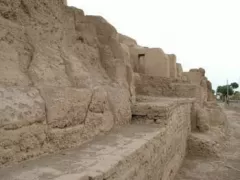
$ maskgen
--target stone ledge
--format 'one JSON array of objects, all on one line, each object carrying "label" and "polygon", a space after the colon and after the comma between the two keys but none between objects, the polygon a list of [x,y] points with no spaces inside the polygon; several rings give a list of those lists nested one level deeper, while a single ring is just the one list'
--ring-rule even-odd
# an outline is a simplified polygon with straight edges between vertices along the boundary
[{"label": "stone ledge", "polygon": [[177,108],[181,107],[183,105],[191,104],[193,103],[195,99],[191,98],[172,98],[162,97],[138,96],[137,99],[137,103],[133,105],[132,106],[132,123],[136,123],[151,124],[155,123],[156,124],[165,124],[169,122],[169,118],[175,113],[179,113]]},{"label": "stone ledge", "polygon": [[[6,180],[37,180],[105,180],[109,179],[120,180],[145,180],[150,178],[157,179],[163,177],[164,180],[176,173],[185,155],[187,134],[189,133],[186,125],[182,126],[176,126],[177,131],[173,131],[169,133],[173,129],[170,125],[160,129],[157,125],[139,125],[133,124],[113,131],[109,134],[100,136],[90,143],[86,144],[81,147],[59,153],[54,155],[42,157],[38,159],[24,162],[18,165],[3,169],[0,170],[0,178]],[[182,118],[182,124],[188,124],[188,119]]]},{"label": "stone ledge", "polygon": [[[155,141],[155,139],[159,139],[159,144],[162,135],[165,129],[160,129],[156,126],[150,125],[143,126],[139,125],[130,125],[117,130],[116,130],[105,136],[101,136],[97,138],[92,142],[81,147],[72,150],[64,151],[58,154],[45,156],[35,160],[31,160],[11,167],[0,170],[0,178],[6,180],[25,180],[26,178],[29,180],[33,180],[37,179],[42,180],[55,179],[59,180],[65,179],[62,177],[69,177],[69,180],[75,179],[72,177],[77,177],[76,179],[82,178],[82,173],[90,177],[94,174],[99,174],[103,176],[110,176],[116,171],[116,167],[123,166],[123,162],[125,161],[137,151],[149,146],[148,141]],[[147,153],[144,159],[148,160]]]}]

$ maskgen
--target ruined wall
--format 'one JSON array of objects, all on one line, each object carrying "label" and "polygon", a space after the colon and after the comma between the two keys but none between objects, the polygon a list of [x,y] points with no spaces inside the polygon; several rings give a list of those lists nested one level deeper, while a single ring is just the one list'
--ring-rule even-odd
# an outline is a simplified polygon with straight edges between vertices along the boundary
[{"label": "ruined wall", "polygon": [[200,69],[190,69],[189,72],[184,72],[184,75],[186,75],[189,81],[193,84],[202,85],[201,83],[203,83],[202,81],[204,77],[207,81],[207,78],[205,76],[205,70],[202,68],[198,68]]},{"label": "ruined wall", "polygon": [[[8,165],[14,162],[20,162],[40,155],[78,146],[98,135],[106,133],[119,126],[131,123],[144,125],[150,123],[157,129],[157,133],[139,146],[132,145],[131,152],[122,164],[122,159],[114,159],[117,154],[111,156],[114,167],[109,165],[109,170],[99,165],[102,179],[173,179],[186,153],[187,141],[190,153],[197,153],[201,148],[200,144],[208,144],[195,134],[207,132],[211,135],[221,132],[217,127],[224,126],[225,117],[221,118],[216,114],[223,114],[213,101],[211,90],[211,84],[206,77],[203,69],[193,69],[188,72],[183,73],[181,64],[176,63],[176,55],[167,55],[159,48],[148,48],[139,46],[135,40],[124,35],[119,34],[116,29],[103,18],[98,16],[86,16],[82,10],[65,6],[62,0],[41,0],[37,1],[29,0],[17,0],[13,2],[5,0],[0,5],[0,105],[0,166]],[[116,153],[123,153],[121,148]],[[90,179],[99,179],[98,176]],[[104,162],[101,158],[100,164]]]},{"label": "ruined wall", "polygon": [[[31,180],[42,179],[40,178],[59,180],[143,180],[152,179],[173,180],[175,175],[185,156],[187,143],[187,138],[190,132],[190,113],[191,101],[182,99],[162,98],[146,98],[134,105],[133,110],[134,115],[132,124],[119,129],[115,129],[105,136],[99,136],[92,142],[84,146],[54,155],[43,157],[39,160],[23,162],[20,166],[11,167],[10,169],[0,170],[0,175],[2,179],[17,179],[22,180],[26,179]],[[141,121],[143,119],[150,121],[155,124],[147,124]],[[154,119],[157,118],[156,124]],[[138,115],[139,119],[135,119]]]},{"label": "ruined wall", "polygon": [[[169,62],[170,76],[170,77],[174,79],[177,78],[177,68],[176,59],[176,55],[172,54],[170,54],[169,56],[168,54]],[[180,74],[179,77],[181,76]]]},{"label": "ruined wall", "polygon": [[153,76],[146,74],[148,73],[142,74],[135,73],[134,77],[135,81],[136,93],[140,95],[156,96],[177,97],[195,98],[196,102],[200,104],[201,108],[202,107],[204,106],[204,102],[211,101],[215,101],[214,94],[213,96],[211,83],[205,76],[205,70],[201,68],[193,71],[191,70],[188,72],[181,73],[181,76],[178,78],[167,78],[159,76]]},{"label": "ruined wall", "polygon": [[101,17],[85,16],[83,11],[65,6],[62,0],[56,0],[52,1],[44,0],[35,1],[31,0],[17,0],[13,2],[5,0],[0,4],[0,100],[0,166],[12,162],[17,162],[46,153],[55,152],[59,150],[79,145],[100,133],[107,132],[115,126],[129,123],[131,118],[130,99],[134,96],[133,79],[133,73],[130,62],[130,56],[128,50],[124,49],[120,43],[117,30]]},{"label": "ruined wall", "polygon": [[212,91],[212,85],[210,81],[209,81],[205,75],[205,70],[202,68],[198,68],[200,69],[190,69],[190,71],[188,72],[184,72],[183,74],[191,84],[194,84],[200,87],[201,95],[200,99],[198,98],[199,101],[202,106],[204,102],[211,101],[215,101],[216,99],[213,94]]},{"label": "ruined wall", "polygon": [[180,78],[181,77],[183,72],[182,65],[179,63],[176,64],[177,73],[177,77]]},{"label": "ruined wall", "polygon": [[[154,179],[173,180],[178,170],[181,165],[186,153],[187,141],[189,134],[191,130],[191,119],[190,115],[192,104],[192,100],[170,98],[142,97],[133,107],[133,123],[142,124],[158,124],[160,129],[163,128],[161,136],[155,138],[155,139],[151,144],[151,146],[146,145],[147,150],[151,156],[148,159],[147,163],[145,163],[145,167],[139,169],[142,175],[142,180],[149,179]],[[137,162],[133,164],[139,164],[142,162]],[[154,148],[157,151],[153,151]],[[133,179],[130,176],[129,179]]]},{"label": "ruined wall", "polygon": [[148,49],[145,56],[145,74],[152,76],[169,77],[170,77],[170,70],[169,65],[170,63],[168,58],[167,55],[165,55],[162,49],[154,48],[150,48],[152,49]]},{"label": "ruined wall", "polygon": [[177,78],[176,61],[176,56],[174,55],[168,55],[164,53],[162,49],[158,48],[152,48],[142,47],[137,45],[135,40],[125,37],[127,36],[120,35],[121,43],[122,43],[129,47],[129,49],[131,56],[131,62],[134,72],[151,76],[165,77],[168,78]]},{"label": "ruined wall", "polygon": [[143,74],[147,73],[144,71],[146,71],[145,64],[146,58],[145,58],[147,50],[147,49],[142,47],[136,46],[132,47],[130,47],[129,50],[130,52],[131,62],[134,72],[142,74]]},{"label": "ruined wall", "polygon": [[156,76],[152,76],[141,74],[135,74],[135,83],[136,93],[139,95],[154,96],[175,97],[195,98],[200,101],[201,97],[201,87],[187,82],[182,81],[174,82],[173,79]]},{"label": "ruined wall", "polygon": [[[191,106],[191,110],[190,114],[191,118],[191,132],[187,139],[188,143],[188,147],[187,151],[189,155],[202,156],[217,157],[223,145],[223,141],[227,138],[227,121],[222,109],[216,104],[214,96],[212,92],[212,85],[205,75],[205,70],[201,68],[197,69],[192,69],[188,72],[183,72],[181,64],[176,63],[175,60],[170,58],[169,55],[165,55],[169,61],[170,77],[165,77],[162,75],[151,74],[146,72],[142,73],[134,73],[137,98],[137,102],[142,99],[138,95],[143,95],[149,97],[153,97],[153,99],[158,99],[157,97],[194,98],[194,102]],[[151,122],[155,122],[159,124],[159,117],[164,116],[161,112],[163,110],[154,103],[160,103],[160,101],[156,102],[152,103],[153,104],[148,103],[148,109],[154,108],[154,112],[148,113],[147,116],[142,108],[136,116],[133,110],[134,119],[149,123],[149,118]],[[156,70],[156,67],[149,67],[149,70]],[[157,111],[160,115],[155,117]],[[160,58],[155,60],[160,62]],[[163,103],[167,103],[162,99]],[[161,119],[160,123],[162,123]]]},{"label": "ruined wall", "polygon": [[122,34],[117,35],[119,36],[119,39],[120,43],[127,45],[129,47],[134,47],[138,46],[136,40],[134,40],[134,39]]}]

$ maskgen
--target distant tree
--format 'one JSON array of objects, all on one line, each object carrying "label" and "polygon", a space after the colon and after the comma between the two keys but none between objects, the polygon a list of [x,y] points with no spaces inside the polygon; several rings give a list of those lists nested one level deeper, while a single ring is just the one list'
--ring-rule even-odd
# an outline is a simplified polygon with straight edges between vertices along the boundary
[{"label": "distant tree", "polygon": [[233,95],[234,91],[232,87],[233,86],[227,85],[229,86],[225,85],[223,86],[218,86],[217,89],[217,93],[221,93],[223,96],[227,96],[227,90],[228,88],[228,93],[229,95]]},{"label": "distant tree", "polygon": [[239,86],[239,84],[235,82],[233,82],[232,84],[231,82],[231,86],[233,89],[237,89]]},{"label": "distant tree", "polygon": [[216,93],[221,93],[222,89],[222,86],[218,86],[216,91],[218,92]]}]

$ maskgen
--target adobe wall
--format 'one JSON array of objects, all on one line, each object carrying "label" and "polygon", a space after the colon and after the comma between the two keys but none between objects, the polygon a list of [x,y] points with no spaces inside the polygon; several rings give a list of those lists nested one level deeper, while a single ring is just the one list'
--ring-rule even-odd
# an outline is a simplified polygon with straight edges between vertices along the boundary
[{"label": "adobe wall", "polygon": [[119,33],[118,35],[119,37],[119,41],[123,44],[127,45],[129,47],[134,47],[138,46],[136,40],[135,40],[132,38],[125,35]]},{"label": "adobe wall", "polygon": [[23,161],[43,154],[55,152],[80,145],[101,133],[106,133],[114,127],[130,123],[131,117],[131,101],[134,102],[134,91],[133,72],[128,49],[124,48],[120,42],[116,29],[100,16],[85,16],[83,11],[75,8],[64,6],[62,0],[43,0],[39,1],[15,0],[13,4],[5,0],[0,6],[4,10],[0,12],[0,40],[0,86],[0,166]]},{"label": "adobe wall", "polygon": [[152,76],[141,74],[135,74],[135,87],[137,95],[156,96],[175,97],[179,97],[194,98],[201,99],[201,87],[194,84],[191,84],[187,82],[183,81],[174,82],[171,78],[165,78],[156,76]]},{"label": "adobe wall", "polygon": [[176,63],[177,75],[178,79],[179,78],[181,77],[183,72],[182,65],[180,63]]},{"label": "adobe wall", "polygon": [[[147,48],[142,47],[138,46],[134,46],[129,48],[131,59],[132,69],[133,67],[134,72],[142,74],[145,74],[145,61],[146,61],[145,57],[147,50]],[[141,57],[138,56],[142,55],[141,56]]]},{"label": "adobe wall", "polygon": [[162,49],[155,48],[151,48],[146,51],[145,60],[145,74],[152,76],[169,77],[170,77],[170,67],[169,69],[170,63],[168,58],[165,54]]},{"label": "adobe wall", "polygon": [[[204,69],[194,69],[189,72],[183,73],[181,64],[176,64],[176,57],[172,55],[167,55],[159,48],[148,48],[139,46],[133,39],[118,33],[116,29],[103,18],[98,16],[86,16],[82,10],[65,6],[62,0],[43,0],[34,2],[25,0],[15,0],[13,4],[3,0],[0,13],[0,40],[0,109],[0,167],[10,165],[46,154],[53,153],[79,146],[103,134],[114,133],[103,138],[113,138],[113,148],[110,156],[105,156],[103,152],[109,153],[109,149],[105,148],[106,144],[101,146],[102,154],[96,150],[99,144],[93,141],[92,149],[86,148],[91,158],[91,152],[95,148],[98,161],[93,163],[90,157],[88,161],[92,168],[85,167],[86,162],[71,156],[73,161],[65,170],[57,169],[52,175],[47,169],[42,169],[44,175],[59,180],[73,178],[98,179],[161,179],[165,180],[173,179],[186,153],[187,140],[191,130],[206,132],[211,130],[211,125],[218,110],[212,111],[216,106],[207,104],[213,100],[211,92],[211,84],[206,78]],[[135,124],[131,127],[138,129],[135,123],[143,121],[141,130],[145,129],[145,120],[151,121],[154,131],[149,130],[147,140],[142,132],[141,138],[132,135],[126,137],[124,144],[114,132],[115,128],[120,128],[123,135],[125,129],[124,125]],[[76,171],[83,168],[86,172],[92,171],[95,175],[81,177],[77,174],[67,177],[74,166]],[[32,166],[27,166],[32,170],[21,169],[34,179],[42,174]],[[116,141],[125,147],[126,152],[116,145]],[[12,173],[6,175],[3,169],[0,175],[5,174],[7,178]],[[55,158],[55,166],[60,164]],[[63,164],[71,159],[64,159]],[[100,172],[100,177],[94,176]],[[79,167],[75,160],[80,162]],[[80,152],[79,157],[84,157]],[[204,111],[208,111],[206,117]],[[105,157],[108,161],[103,161]],[[109,162],[106,166],[102,165]],[[43,167],[47,167],[46,163]]]},{"label": "adobe wall", "polygon": [[[152,179],[173,180],[186,154],[187,138],[190,132],[190,113],[192,101],[181,99],[157,99],[153,98],[138,102],[133,108],[133,115],[140,117],[140,122],[135,121],[130,125],[114,130],[107,135],[103,136],[99,136],[91,143],[79,148],[53,155],[40,158],[35,160],[22,163],[21,166],[17,166],[4,170],[0,170],[1,178],[6,179],[16,178],[22,180],[26,178],[29,180],[41,179],[43,177],[47,179],[62,180],[126,180],[141,180]],[[141,122],[142,118],[148,121],[154,122],[157,117],[157,124],[148,124],[145,122]]]},{"label": "adobe wall", "polygon": [[[124,40],[129,47],[131,55],[131,59],[133,67],[134,72],[147,75],[154,76],[165,77],[169,78],[170,76],[170,58],[159,48],[146,48],[138,46],[134,46],[133,44],[128,41]],[[124,41],[121,42],[124,43]]]},{"label": "adobe wall", "polygon": [[[165,97],[178,98],[193,98],[194,102],[191,106],[191,110],[190,114],[191,118],[191,132],[188,138],[188,147],[187,152],[191,155],[209,157],[217,157],[223,146],[222,142],[227,138],[228,131],[227,129],[228,125],[226,117],[222,109],[216,104],[215,99],[212,93],[212,86],[210,81],[205,76],[205,70],[201,68],[197,69],[192,69],[188,72],[182,72],[182,68],[180,64],[178,64],[178,69],[179,77],[175,79],[173,78],[166,78],[158,76],[151,76],[147,74],[135,74],[135,82],[137,97],[137,102],[139,102],[139,106],[142,104],[141,99],[149,99],[151,96],[152,104],[146,102],[148,109],[154,109],[155,110],[147,115],[141,108],[137,113],[133,111],[134,118],[138,121],[153,124],[155,123],[160,124],[164,122],[163,120],[165,115],[157,105],[159,102],[157,97],[162,97],[163,103],[168,104],[164,99]],[[214,136],[214,141],[212,137],[212,136]],[[159,115],[155,114],[159,113]]]},{"label": "adobe wall", "polygon": [[[170,77],[174,79],[178,77],[177,74],[178,73],[177,70],[176,55],[172,54],[170,54],[168,55],[169,61],[169,65],[170,73]],[[181,76],[180,74],[179,76]]]},{"label": "adobe wall", "polygon": [[193,71],[188,71],[190,72],[185,73],[185,76],[186,74],[189,80],[192,84],[200,85],[202,77],[202,76],[201,72],[195,71],[197,72]]},{"label": "adobe wall", "polygon": [[[154,179],[173,180],[186,154],[187,138],[190,133],[191,129],[191,118],[190,113],[192,105],[192,100],[181,99],[167,98],[150,98],[146,97],[138,101],[138,103],[133,106],[133,123],[140,124],[156,124],[163,129],[161,137],[154,139],[157,141],[150,147],[146,146],[146,149],[149,149],[152,158],[151,159],[147,167],[145,167],[140,171],[143,174],[142,179]],[[144,168],[151,171],[145,171],[146,175],[144,172]],[[159,139],[160,143],[156,144]],[[156,151],[152,151],[154,148]],[[137,178],[132,178],[137,180]],[[157,169],[158,171],[153,170]],[[151,140],[149,143],[151,144]]]},{"label": "adobe wall", "polygon": [[[135,83],[136,93],[140,95],[154,96],[177,97],[195,98],[197,103],[199,103],[202,107],[204,103],[204,102],[211,101],[215,101],[215,98],[212,92],[212,87],[211,83],[205,76],[205,70],[201,68],[199,69],[193,69],[188,72],[182,72],[180,77],[178,78],[169,78],[158,76],[153,76],[146,74],[141,74],[135,73],[134,77],[135,79]],[[181,67],[180,65],[179,63],[179,67]]]}]

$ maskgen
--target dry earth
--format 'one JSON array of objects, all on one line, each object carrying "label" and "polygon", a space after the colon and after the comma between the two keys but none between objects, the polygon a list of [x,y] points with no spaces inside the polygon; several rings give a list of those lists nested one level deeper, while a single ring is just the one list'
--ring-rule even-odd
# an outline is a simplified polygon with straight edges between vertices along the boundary
[{"label": "dry earth", "polygon": [[229,139],[226,143],[226,148],[222,152],[219,158],[206,158],[190,156],[186,157],[181,169],[175,179],[176,180],[240,180],[240,110],[225,108],[225,112],[228,118],[229,124],[230,135]]}]

